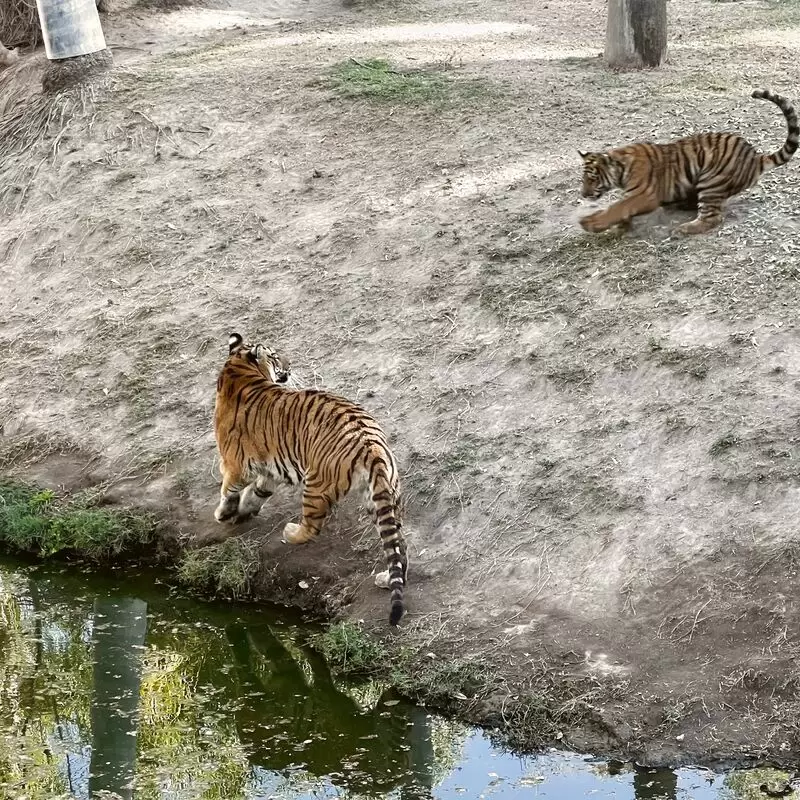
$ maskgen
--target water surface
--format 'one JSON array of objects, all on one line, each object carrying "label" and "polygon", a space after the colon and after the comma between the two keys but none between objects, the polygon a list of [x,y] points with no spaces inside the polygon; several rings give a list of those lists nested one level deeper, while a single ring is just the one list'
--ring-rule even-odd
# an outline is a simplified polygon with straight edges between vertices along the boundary
[{"label": "water surface", "polygon": [[721,776],[701,770],[654,771],[609,765],[578,754],[555,753],[521,759],[494,747],[484,733],[430,714],[399,699],[390,687],[374,682],[356,685],[335,684],[321,658],[306,644],[310,628],[290,615],[262,609],[202,603],[172,595],[153,575],[125,573],[114,578],[82,575],[57,568],[0,561],[0,798],[118,798],[144,800],[309,800],[323,798],[393,798],[397,800],[483,798],[561,800],[613,798],[623,800],[748,798],[746,776]]}]

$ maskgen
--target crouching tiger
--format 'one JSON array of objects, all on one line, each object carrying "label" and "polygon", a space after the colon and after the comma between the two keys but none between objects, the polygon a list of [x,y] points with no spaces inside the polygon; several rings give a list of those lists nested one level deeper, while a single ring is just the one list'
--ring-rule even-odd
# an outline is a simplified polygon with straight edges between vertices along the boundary
[{"label": "crouching tiger", "polygon": [[780,107],[787,122],[788,134],[784,145],[772,154],[762,155],[741,136],[730,133],[701,133],[666,144],[636,143],[606,152],[579,152],[584,164],[581,196],[596,199],[616,186],[626,192],[623,198],[606,209],[581,218],[580,223],[586,231],[599,232],[616,225],[628,228],[633,217],[648,213],[667,203],[696,203],[698,211],[696,219],[676,227],[678,234],[695,234],[709,231],[721,224],[726,200],[755,185],[764,171],[787,163],[796,151],[800,137],[797,114],[788,100],[767,90],[757,90],[751,95],[755,98],[769,100]]},{"label": "crouching tiger", "polygon": [[301,544],[318,535],[333,505],[353,489],[361,492],[379,532],[389,569],[375,577],[376,585],[391,589],[390,624],[397,625],[404,612],[404,592],[407,570],[407,551],[401,528],[398,470],[384,433],[372,416],[352,402],[320,390],[291,389],[286,385],[290,374],[289,362],[266,346],[246,344],[238,333],[229,337],[229,354],[217,380],[214,428],[221,461],[222,484],[221,499],[214,513],[219,522],[239,522],[257,514],[279,483],[304,484],[301,523],[286,523],[282,539],[289,544]]}]

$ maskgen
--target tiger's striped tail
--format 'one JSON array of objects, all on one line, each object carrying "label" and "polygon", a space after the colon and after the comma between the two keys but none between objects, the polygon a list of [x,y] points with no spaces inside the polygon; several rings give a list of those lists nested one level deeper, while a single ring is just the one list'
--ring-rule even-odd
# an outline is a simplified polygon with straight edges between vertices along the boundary
[{"label": "tiger's striped tail", "polygon": [[787,139],[780,149],[771,154],[761,156],[762,171],[786,164],[792,157],[797,150],[800,139],[800,130],[797,113],[789,101],[781,96],[764,89],[754,91],[751,96],[758,99],[766,99],[778,105],[786,118],[788,129]]},{"label": "tiger's striped tail", "polygon": [[399,505],[400,497],[396,482],[390,478],[385,465],[380,465],[375,471],[371,481],[372,501],[375,507],[375,518],[388,566],[388,587],[390,591],[390,624],[396,627],[405,612],[404,591],[406,582],[407,564],[406,547],[399,517]]}]

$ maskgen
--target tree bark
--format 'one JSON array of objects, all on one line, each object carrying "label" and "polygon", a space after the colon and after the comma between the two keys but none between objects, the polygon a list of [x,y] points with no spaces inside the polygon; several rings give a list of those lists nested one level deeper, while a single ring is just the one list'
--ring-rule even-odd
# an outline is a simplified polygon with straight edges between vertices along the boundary
[{"label": "tree bark", "polygon": [[666,57],[667,45],[667,19],[666,0],[609,0],[605,53],[605,59],[609,66],[615,69],[636,69],[657,67],[661,65]]}]

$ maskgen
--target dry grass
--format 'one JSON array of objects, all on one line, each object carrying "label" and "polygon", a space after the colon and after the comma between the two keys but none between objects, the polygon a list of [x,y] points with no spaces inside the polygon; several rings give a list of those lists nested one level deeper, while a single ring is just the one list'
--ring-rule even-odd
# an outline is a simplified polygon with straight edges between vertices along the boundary
[{"label": "dry grass", "polygon": [[41,30],[35,0],[4,0],[0,7],[0,41],[7,47],[14,47],[21,46],[25,47],[34,46],[41,42]]}]

